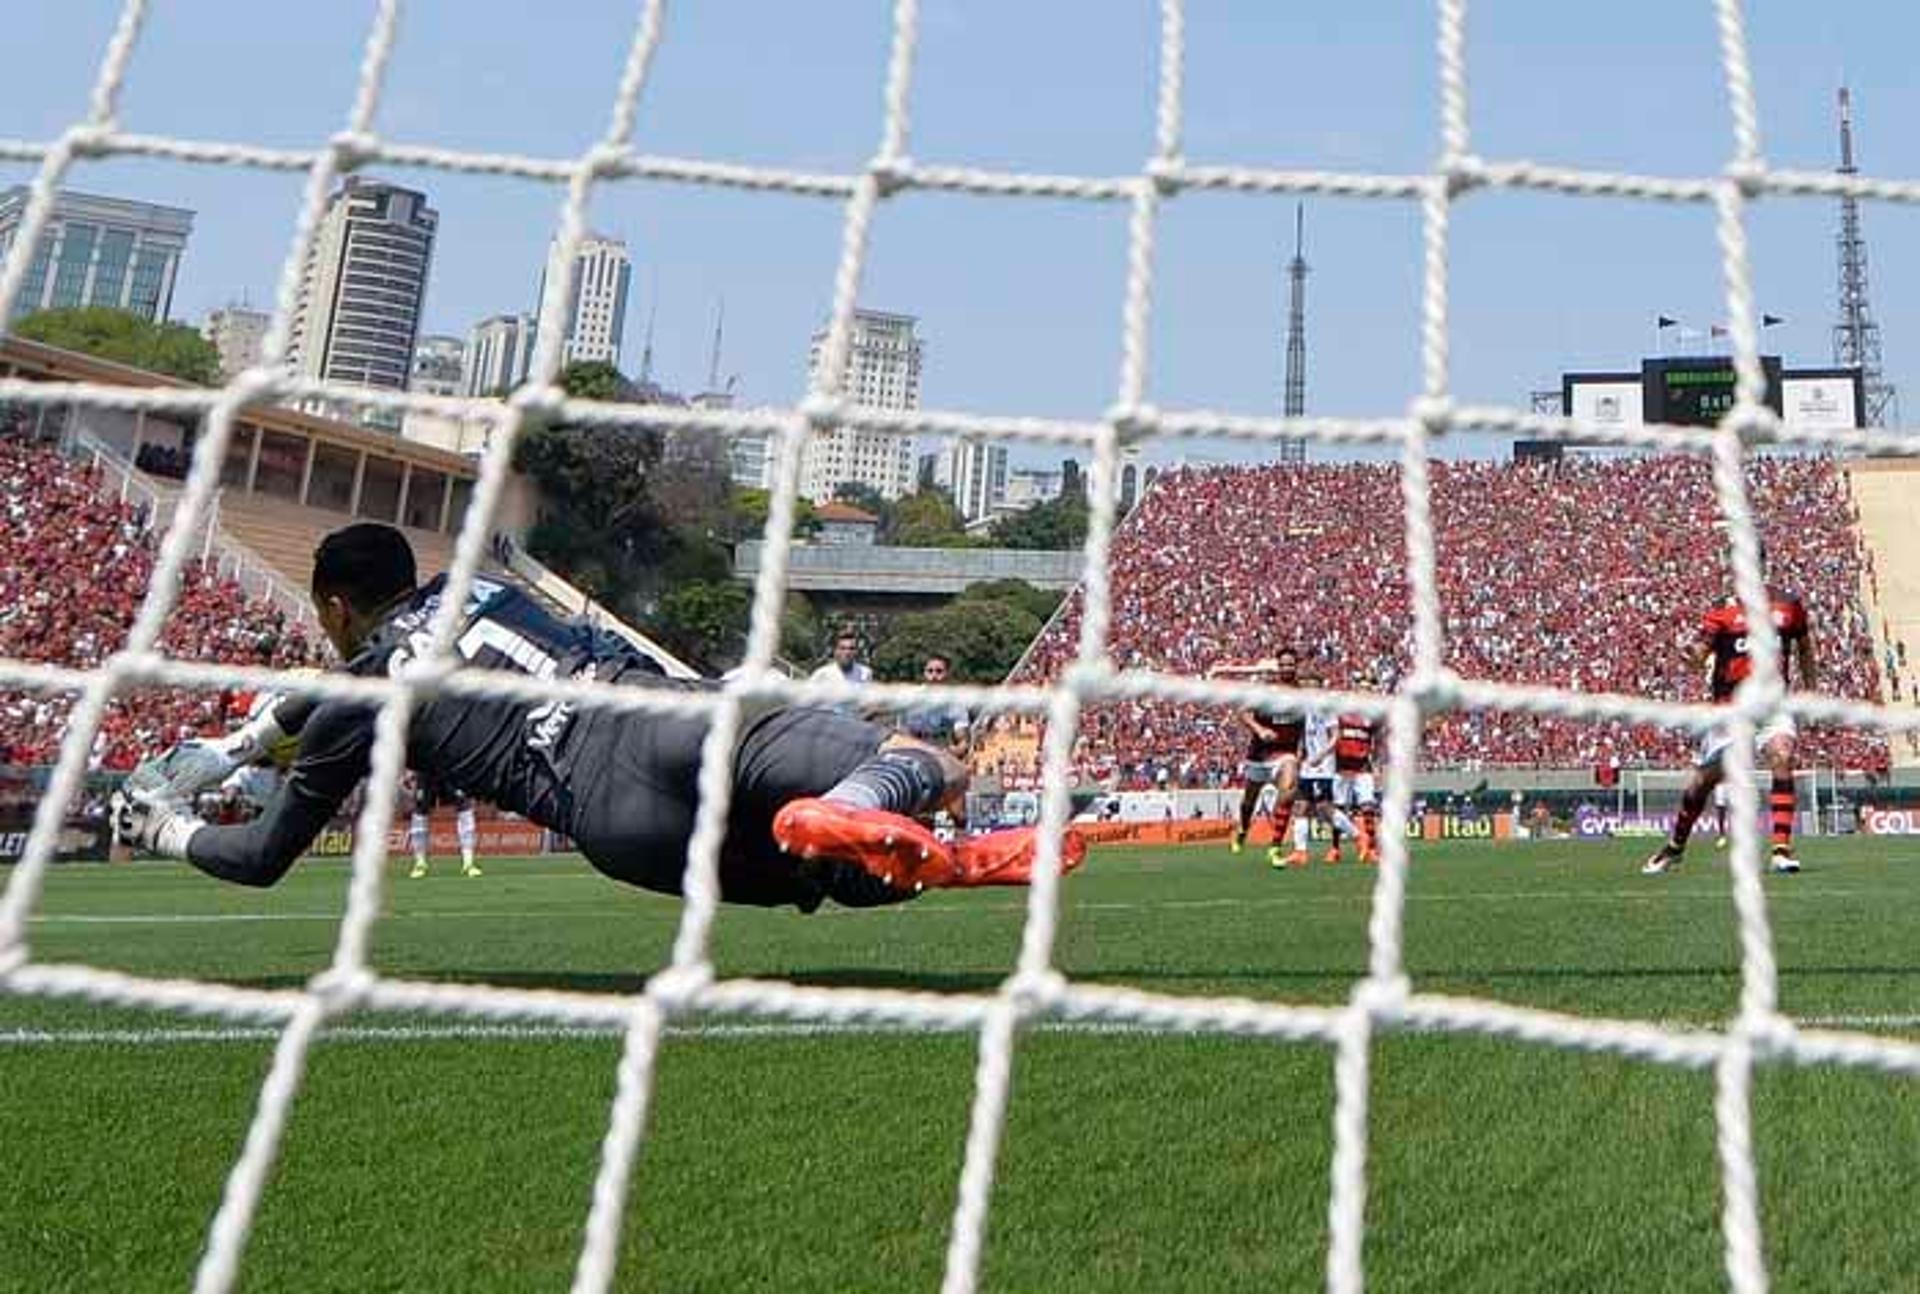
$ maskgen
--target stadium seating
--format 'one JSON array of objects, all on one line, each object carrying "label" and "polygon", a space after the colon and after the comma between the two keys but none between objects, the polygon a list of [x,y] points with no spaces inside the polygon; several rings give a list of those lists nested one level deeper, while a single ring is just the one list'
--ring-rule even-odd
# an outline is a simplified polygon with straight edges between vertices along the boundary
[{"label": "stadium seating", "polygon": [[[1674,699],[1704,700],[1704,681],[1680,653],[1703,613],[1729,585],[1707,464],[1691,457],[1573,459],[1559,464],[1433,463],[1432,508],[1447,664],[1462,676]],[[1389,683],[1405,669],[1411,646],[1399,469],[1366,465],[1313,465],[1169,471],[1125,523],[1113,544],[1111,656],[1118,666],[1202,675],[1215,662],[1269,657],[1283,643],[1299,647],[1306,672],[1345,686],[1362,672]],[[1843,475],[1831,460],[1807,457],[1774,457],[1753,462],[1748,475],[1776,581],[1806,598],[1818,631],[1823,693],[1877,700],[1882,684],[1859,594],[1864,560]],[[1429,727],[1423,759],[1432,768],[1671,766],[1683,763],[1690,743],[1683,734],[1616,724],[1488,714],[1437,718]],[[1241,755],[1242,735],[1229,711],[1142,702],[1091,707],[1076,755],[1081,772],[1147,786],[1166,770],[1176,782],[1206,786],[1230,779]],[[1028,654],[1015,681],[1049,680],[1072,658],[1081,624],[1078,592]],[[1882,738],[1821,731],[1802,744],[1805,762],[1873,770],[1888,762]]]},{"label": "stadium seating", "polygon": [[[81,667],[96,665],[122,645],[147,588],[154,561],[153,542],[133,506],[98,495],[90,470],[15,437],[0,437],[0,655]],[[183,660],[289,666],[321,663],[320,647],[281,611],[250,599],[232,582],[208,578],[195,566],[189,570],[160,642],[164,652]],[[147,752],[187,735],[221,729],[233,700],[218,693],[150,689],[112,699],[95,744],[94,767],[128,769]],[[22,692],[0,692],[0,766],[51,762],[62,736],[69,698]]]}]

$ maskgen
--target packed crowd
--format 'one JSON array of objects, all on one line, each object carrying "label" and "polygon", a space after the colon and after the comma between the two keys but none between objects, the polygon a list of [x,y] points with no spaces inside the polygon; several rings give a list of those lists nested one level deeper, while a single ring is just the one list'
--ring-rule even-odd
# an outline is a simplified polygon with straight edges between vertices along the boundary
[{"label": "packed crowd", "polygon": [[[1730,582],[1708,465],[1693,457],[1652,456],[1540,463],[1432,463],[1431,504],[1446,664],[1463,677],[1693,701],[1704,700],[1705,679],[1682,655],[1704,612],[1727,594]],[[1301,651],[1304,672],[1330,686],[1391,685],[1406,668],[1412,646],[1399,469],[1358,464],[1182,470],[1166,474],[1114,538],[1110,654],[1117,666],[1200,676],[1216,663],[1269,657],[1283,644]],[[1864,559],[1843,472],[1825,458],[1771,457],[1754,460],[1747,476],[1775,584],[1804,597],[1816,628],[1822,693],[1865,699],[1880,696],[1880,667],[1859,595]],[[1128,701],[1090,708],[1076,756],[1083,772],[1129,784],[1217,785],[1233,777],[1245,737],[1229,709]],[[1687,735],[1641,726],[1503,714],[1455,714],[1431,721],[1423,758],[1432,767],[1678,766],[1691,748]],[[1885,740],[1861,733],[1821,731],[1803,740],[1806,762],[1863,770],[1886,766]],[[1022,664],[1015,681],[1050,679],[1077,649],[1081,607],[1079,591]]]},{"label": "packed crowd", "polygon": [[[82,667],[95,666],[122,646],[145,593],[154,562],[153,543],[136,508],[98,494],[91,470],[16,437],[0,437],[0,657]],[[249,599],[235,583],[189,568],[160,642],[166,655],[185,660],[287,667],[319,663],[319,648],[279,610]],[[235,699],[216,692],[149,689],[117,696],[110,702],[91,755],[94,768],[126,769],[153,750],[190,735],[222,730]],[[0,692],[0,766],[48,763],[57,755],[72,697],[20,691]]]}]

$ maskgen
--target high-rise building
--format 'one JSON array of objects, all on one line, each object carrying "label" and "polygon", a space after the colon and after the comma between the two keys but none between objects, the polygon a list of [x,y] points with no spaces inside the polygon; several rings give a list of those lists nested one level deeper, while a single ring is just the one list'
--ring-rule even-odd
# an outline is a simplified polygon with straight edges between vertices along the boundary
[{"label": "high-rise building", "polygon": [[[853,319],[844,394],[849,401],[872,408],[903,411],[919,408],[923,345],[916,333],[916,317],[856,309]],[[841,427],[814,437],[808,444],[802,478],[802,494],[820,503],[832,497],[836,487],[847,482],[866,484],[890,500],[913,492],[915,480],[915,449],[913,436]],[[824,329],[813,336],[809,364],[810,376],[815,376],[824,360],[826,333]]]},{"label": "high-rise building", "polygon": [[203,334],[219,353],[222,378],[229,380],[239,373],[260,363],[265,338],[271,322],[269,313],[238,305],[229,305],[210,312],[203,327]]},{"label": "high-rise building", "polygon": [[473,326],[466,346],[461,393],[467,396],[489,396],[505,394],[527,381],[537,332],[536,320],[532,316],[509,314],[493,316]]},{"label": "high-rise building", "polygon": [[992,515],[1006,498],[1008,483],[1008,453],[1006,444],[994,438],[963,436],[955,441],[948,452],[947,485],[964,520],[970,523]]},{"label": "high-rise building", "polygon": [[[632,266],[625,241],[593,233],[582,241],[575,262],[576,270],[566,308],[562,363],[601,362],[619,365]],[[548,264],[550,269],[559,251],[557,243],[549,248]],[[543,271],[539,300],[545,300],[545,275]]]},{"label": "high-rise building", "polygon": [[[98,306],[122,309],[150,321],[164,321],[170,315],[174,285],[195,214],[191,210],[66,190],[57,192],[51,216],[29,261],[26,276],[12,306],[14,318],[40,310]],[[0,259],[7,255],[20,231],[30,192],[24,185],[0,191]]]},{"label": "high-rise building", "polygon": [[411,378],[438,217],[421,192],[353,176],[332,196],[315,238],[296,298],[289,362],[297,374],[356,385],[394,390],[406,390]]},{"label": "high-rise building", "polygon": [[445,335],[430,335],[421,338],[415,350],[412,376],[409,389],[417,393],[446,396],[462,395],[466,346],[459,338]]}]

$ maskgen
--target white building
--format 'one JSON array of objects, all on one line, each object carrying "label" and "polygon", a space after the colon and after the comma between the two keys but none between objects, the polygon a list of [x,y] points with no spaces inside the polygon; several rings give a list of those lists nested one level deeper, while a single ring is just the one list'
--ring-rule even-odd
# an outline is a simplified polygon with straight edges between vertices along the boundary
[{"label": "white building", "polygon": [[[561,363],[602,362],[618,365],[622,344],[632,265],[625,241],[597,234],[583,238],[575,262],[575,270],[566,310]],[[549,247],[548,266],[552,269],[559,251],[557,243]],[[545,301],[545,275],[543,271],[539,300]]]},{"label": "white building", "polygon": [[237,374],[260,363],[265,338],[271,322],[269,313],[237,305],[229,305],[210,313],[201,331],[219,353],[222,378],[229,380]]},{"label": "white building", "polygon": [[[923,345],[915,332],[917,321],[914,316],[859,310],[854,313],[844,394],[849,401],[870,408],[903,411],[919,408]],[[911,435],[840,428],[809,440],[802,476],[801,494],[819,503],[831,498],[837,485],[850,481],[869,485],[889,500],[913,492],[915,484],[915,446]],[[810,382],[824,360],[826,335],[824,329],[812,338],[809,363]]]},{"label": "white building", "polygon": [[536,321],[532,315],[495,315],[473,326],[465,349],[461,393],[467,396],[490,396],[503,394],[527,381],[537,332]]},{"label": "white building", "polygon": [[[170,314],[175,282],[195,213],[186,209],[65,190],[57,192],[51,216],[28,263],[26,274],[12,307],[13,318],[42,310],[100,306],[125,310],[149,321],[165,321]],[[24,185],[0,191],[0,261],[6,257],[21,229],[30,192]]]},{"label": "white building", "polygon": [[466,345],[459,338],[445,335],[430,335],[421,338],[415,350],[412,376],[409,389],[417,393],[446,396],[462,395]]},{"label": "white building", "polygon": [[1063,473],[1058,469],[1011,469],[1007,476],[1006,490],[999,506],[1002,511],[1018,511],[1059,497],[1063,487]]},{"label": "white building", "polygon": [[296,374],[344,383],[393,390],[407,389],[411,376],[438,219],[421,192],[353,176],[333,195],[324,214],[297,295],[289,361]]},{"label": "white building", "polygon": [[948,464],[944,482],[935,480],[949,489],[964,521],[971,522],[992,516],[1005,501],[1009,478],[1007,445],[997,439],[977,437],[959,437],[945,455]]}]

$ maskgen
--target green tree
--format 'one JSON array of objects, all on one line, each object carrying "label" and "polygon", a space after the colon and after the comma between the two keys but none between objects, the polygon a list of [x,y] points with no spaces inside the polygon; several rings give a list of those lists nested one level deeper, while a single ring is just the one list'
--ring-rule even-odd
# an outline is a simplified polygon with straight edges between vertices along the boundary
[{"label": "green tree", "polygon": [[571,397],[611,402],[630,400],[634,393],[634,386],[613,364],[603,361],[584,361],[567,364],[559,374],[556,382]]},{"label": "green tree", "polygon": [[1039,619],[1015,603],[991,599],[963,599],[934,610],[904,615],[893,621],[871,656],[877,677],[891,681],[917,681],[926,657],[937,652],[952,660],[955,682],[998,682],[1004,678],[1042,627]]},{"label": "green tree", "polygon": [[834,487],[833,499],[852,505],[875,515],[885,525],[892,507],[888,500],[873,486],[860,481],[842,481]]},{"label": "green tree", "polygon": [[779,654],[789,662],[804,663],[815,661],[827,650],[824,640],[825,628],[815,608],[804,594],[793,592],[788,595],[783,615]]},{"label": "green tree", "polygon": [[991,529],[991,538],[997,546],[1020,549],[1062,551],[1077,548],[1084,543],[1088,521],[1088,506],[1083,495],[1064,493],[1058,497],[1001,518]]},{"label": "green tree", "polygon": [[1050,618],[1064,595],[1061,591],[1041,589],[1015,577],[999,580],[978,582],[968,585],[959,596],[960,601],[984,601],[1009,603],[1019,607],[1043,623]]},{"label": "green tree", "polygon": [[880,542],[903,547],[961,547],[971,543],[960,511],[946,492],[936,488],[925,488],[893,503],[879,537]]},{"label": "green tree", "polygon": [[[758,488],[736,488],[733,492],[730,507],[731,518],[727,538],[736,542],[740,540],[757,540],[763,537],[770,505],[770,491]],[[796,500],[794,532],[797,537],[806,537],[818,533],[820,523],[811,501],[802,498]]]},{"label": "green tree", "polygon": [[[655,573],[674,549],[677,537],[654,499],[654,478],[663,454],[663,437],[653,429],[594,425],[552,424],[531,422],[515,446],[515,467],[536,482],[542,502],[540,523],[528,534],[532,554],[616,610],[630,612],[660,589]],[[562,372],[559,382],[571,395],[605,399],[625,382],[610,364],[574,364]]]},{"label": "green tree", "polygon": [[80,352],[202,385],[212,385],[220,380],[219,351],[197,331],[179,324],[150,322],[128,312],[105,306],[43,311],[26,315],[12,329],[20,337],[62,349]]},{"label": "green tree", "polygon": [[752,595],[747,585],[728,580],[712,582],[702,581],[679,584],[663,593],[648,624],[649,632],[656,634],[669,648],[711,673],[717,673],[723,665],[738,658],[748,625]]}]

